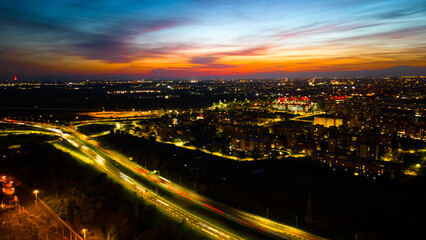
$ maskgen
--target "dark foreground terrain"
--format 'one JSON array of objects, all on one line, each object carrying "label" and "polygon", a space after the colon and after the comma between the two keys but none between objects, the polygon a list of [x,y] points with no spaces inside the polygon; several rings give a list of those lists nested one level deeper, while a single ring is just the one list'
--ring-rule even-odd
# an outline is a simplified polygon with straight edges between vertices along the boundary
[{"label": "dark foreground terrain", "polygon": [[[269,218],[288,224],[298,226],[332,239],[422,239],[422,230],[426,225],[425,215],[426,209],[425,176],[407,178],[387,179],[372,179],[350,176],[313,165],[306,159],[267,160],[248,162],[238,162],[212,156],[201,152],[188,150],[169,145],[121,134],[113,134],[100,138],[103,145],[132,157],[136,161],[152,170],[156,169],[161,171],[161,175],[211,198],[265,217],[268,211]],[[68,221],[77,229],[84,227],[100,232],[108,239],[199,239],[203,237],[181,223],[173,221],[160,213],[153,207],[143,202],[101,173],[79,162],[45,142],[53,138],[39,135],[23,135],[0,137],[0,169],[20,179],[32,189],[40,189],[39,197],[46,201],[62,218]],[[307,214],[309,191],[311,195],[312,225],[306,223],[305,218]],[[8,146],[24,143],[18,148],[9,149]]]}]

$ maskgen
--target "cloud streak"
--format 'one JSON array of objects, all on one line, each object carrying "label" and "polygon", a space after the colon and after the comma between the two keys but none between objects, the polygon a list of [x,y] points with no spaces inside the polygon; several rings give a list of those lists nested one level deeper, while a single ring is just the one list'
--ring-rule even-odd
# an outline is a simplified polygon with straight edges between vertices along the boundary
[{"label": "cloud streak", "polygon": [[82,55],[90,59],[94,59],[103,60],[109,62],[130,62],[138,58],[143,57],[143,53],[149,52],[152,57],[156,52],[158,53],[161,51],[150,51],[153,49],[141,49],[136,46],[132,46],[132,40],[137,37],[151,32],[160,31],[178,26],[185,23],[183,21],[175,20],[163,20],[147,22],[143,22],[138,24],[132,20],[128,20],[117,23],[110,27],[107,33],[101,34],[91,34],[85,37],[81,42],[72,45],[70,46]]}]

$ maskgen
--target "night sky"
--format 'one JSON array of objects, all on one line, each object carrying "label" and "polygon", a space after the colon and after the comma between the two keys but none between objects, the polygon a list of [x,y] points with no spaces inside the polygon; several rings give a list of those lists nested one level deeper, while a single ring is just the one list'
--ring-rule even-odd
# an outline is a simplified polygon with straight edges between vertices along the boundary
[{"label": "night sky", "polygon": [[414,67],[426,67],[426,2],[422,0],[331,0],[327,1],[315,0],[257,0],[163,1],[123,0],[119,1],[83,0],[18,0],[10,1],[2,0],[0,4],[0,72],[3,76],[55,74],[59,76],[105,76],[109,75],[143,77],[158,76],[175,77],[253,74],[257,73],[343,71],[372,70],[406,65]]}]

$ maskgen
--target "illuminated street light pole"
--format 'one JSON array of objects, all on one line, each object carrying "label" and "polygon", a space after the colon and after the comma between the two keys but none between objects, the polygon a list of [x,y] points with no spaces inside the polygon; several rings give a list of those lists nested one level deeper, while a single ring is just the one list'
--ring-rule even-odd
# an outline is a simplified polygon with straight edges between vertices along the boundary
[{"label": "illuminated street light pole", "polygon": [[35,195],[35,204],[36,208],[37,206],[38,195],[37,195],[39,192],[39,190],[34,190],[33,192]]},{"label": "illuminated street light pole", "polygon": [[83,233],[84,240],[86,240],[86,235],[87,229],[82,229],[82,233]]}]

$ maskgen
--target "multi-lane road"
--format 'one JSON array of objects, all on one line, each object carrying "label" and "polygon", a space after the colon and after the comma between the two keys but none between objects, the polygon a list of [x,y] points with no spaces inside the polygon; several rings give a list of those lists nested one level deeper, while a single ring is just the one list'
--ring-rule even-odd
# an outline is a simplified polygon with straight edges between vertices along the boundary
[{"label": "multi-lane road", "polygon": [[[325,239],[309,232],[240,210],[234,208],[207,198],[196,193],[160,176],[157,172],[146,169],[122,155],[102,147],[93,139],[88,140],[87,136],[73,128],[30,122],[19,122],[12,120],[4,120],[3,122],[34,127],[38,133],[51,132],[66,141],[51,142],[57,148],[67,152],[84,162],[106,173],[112,178],[150,203],[155,205],[160,211],[173,218],[186,223],[194,229],[214,239],[316,239],[320,240]],[[15,130],[9,133],[18,133],[23,131]]]}]

